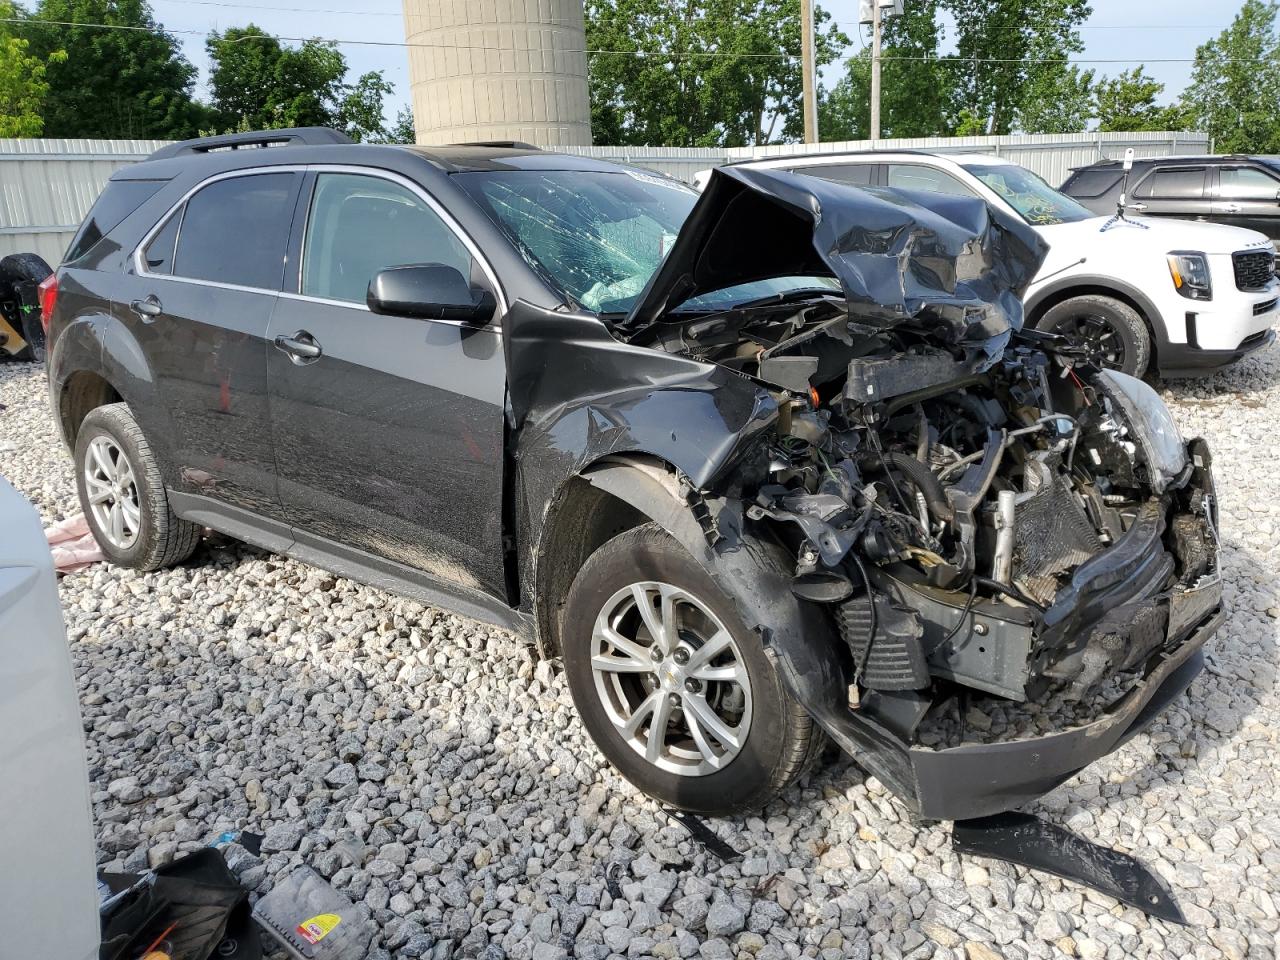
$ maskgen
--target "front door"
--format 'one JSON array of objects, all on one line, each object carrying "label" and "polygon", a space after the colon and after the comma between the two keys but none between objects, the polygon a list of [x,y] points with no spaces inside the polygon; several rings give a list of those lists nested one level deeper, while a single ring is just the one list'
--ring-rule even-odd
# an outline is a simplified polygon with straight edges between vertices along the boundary
[{"label": "front door", "polygon": [[280,518],[267,403],[267,331],[282,278],[289,232],[302,173],[285,171],[236,174],[210,182],[184,201],[145,241],[119,311],[141,345],[154,375],[156,389],[172,420],[176,486],[180,492],[201,495],[267,517]]},{"label": "front door", "polygon": [[272,318],[268,359],[271,411],[281,496],[300,545],[311,536],[383,557],[446,581],[505,599],[501,528],[505,368],[498,317],[480,325],[373,314],[364,304],[369,281],[380,269],[401,264],[439,263],[455,267],[474,281],[493,287],[456,230],[418,187],[376,174],[318,171],[310,176],[299,276],[290,276]]},{"label": "front door", "polygon": [[1261,232],[1274,242],[1280,239],[1280,180],[1255,166],[1221,166],[1218,171],[1218,183],[1212,206],[1212,220]]}]

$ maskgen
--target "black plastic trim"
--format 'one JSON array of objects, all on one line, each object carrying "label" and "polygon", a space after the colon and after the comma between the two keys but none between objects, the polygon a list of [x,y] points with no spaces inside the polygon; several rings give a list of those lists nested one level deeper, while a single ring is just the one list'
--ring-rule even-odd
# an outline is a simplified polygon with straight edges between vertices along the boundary
[{"label": "black plastic trim", "polygon": [[435,578],[420,570],[292,528],[286,524],[265,519],[246,510],[206,497],[167,489],[168,501],[180,517],[276,553],[280,553],[365,584],[409,597],[465,616],[501,627],[528,638],[533,636],[532,618],[488,595]]}]

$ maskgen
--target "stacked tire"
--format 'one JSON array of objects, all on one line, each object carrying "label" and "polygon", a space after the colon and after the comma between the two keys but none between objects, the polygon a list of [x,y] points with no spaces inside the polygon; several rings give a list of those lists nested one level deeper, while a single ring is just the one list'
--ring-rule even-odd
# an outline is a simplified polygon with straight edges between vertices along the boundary
[{"label": "stacked tire", "polygon": [[45,355],[45,337],[40,315],[38,285],[53,272],[47,263],[35,253],[19,253],[0,258],[0,316],[7,325],[25,341],[25,346],[15,351],[0,341],[0,353],[10,353],[15,359],[43,361]]}]

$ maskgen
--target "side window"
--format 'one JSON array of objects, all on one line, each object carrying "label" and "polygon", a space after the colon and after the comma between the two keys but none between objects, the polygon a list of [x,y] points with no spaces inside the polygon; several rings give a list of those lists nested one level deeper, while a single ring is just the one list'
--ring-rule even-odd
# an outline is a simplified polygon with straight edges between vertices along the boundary
[{"label": "side window", "polygon": [[1093,198],[1102,196],[1114,187],[1120,180],[1123,171],[1112,168],[1092,170],[1088,169],[1079,171],[1072,175],[1062,187],[1061,192],[1073,197]]},{"label": "side window", "polygon": [[872,175],[875,165],[870,163],[864,164],[829,164],[802,166],[791,168],[790,172],[802,174],[836,182],[868,187],[872,181]]},{"label": "side window", "polygon": [[1134,195],[1143,198],[1183,200],[1204,198],[1205,167],[1192,167],[1188,168],[1157,169],[1140,184]]},{"label": "side window", "polygon": [[399,265],[433,263],[454,267],[470,280],[472,267],[472,256],[451,228],[413,192],[399,184],[379,178],[355,174],[321,173],[317,178],[303,245],[301,293],[305,295],[364,304],[370,279],[382,269]]},{"label": "side window", "polygon": [[919,164],[892,164],[887,164],[888,186],[897,188],[970,197],[975,196],[974,192],[950,174]]},{"label": "side window", "polygon": [[1220,169],[1219,196],[1224,199],[1265,200],[1276,201],[1280,190],[1280,182],[1259,170],[1246,167],[1225,167]]},{"label": "side window", "polygon": [[173,212],[160,230],[152,239],[143,252],[143,256],[147,272],[159,275],[168,275],[172,273],[174,255],[179,228],[185,208],[185,204],[177,210]]},{"label": "side window", "polygon": [[188,200],[180,227],[171,274],[176,276],[275,291],[279,289],[291,222],[295,182],[298,175],[293,173],[267,173],[248,175],[217,181],[203,188]]}]

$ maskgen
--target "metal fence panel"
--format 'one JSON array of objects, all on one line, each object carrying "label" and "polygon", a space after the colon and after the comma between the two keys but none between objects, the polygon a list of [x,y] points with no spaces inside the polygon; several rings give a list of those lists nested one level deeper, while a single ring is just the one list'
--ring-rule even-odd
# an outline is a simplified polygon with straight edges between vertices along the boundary
[{"label": "metal fence panel", "polygon": [[[790,144],[737,148],[689,148],[588,146],[556,148],[565,152],[644,167],[689,182],[699,170],[738,160],[809,153],[878,149],[911,149],[950,153],[963,152],[990,153],[1027,166],[1056,187],[1067,177],[1070,168],[1121,155],[1131,146],[1139,157],[1178,154],[1204,154],[1213,148],[1208,136],[1200,133],[1146,132],[950,138],[924,138],[826,143],[815,145]],[[35,251],[51,263],[57,263],[106,180],[118,167],[144,159],[164,141],[58,139],[0,139],[0,257],[13,252]]]},{"label": "metal fence panel", "polygon": [[581,155],[638,164],[690,182],[698,170],[734,161],[835,152],[877,150],[922,150],[941,153],[988,153],[1028,167],[1056,187],[1064,181],[1072,168],[1123,155],[1126,148],[1133,147],[1137,157],[1208,153],[1212,147],[1207,134],[1176,132],[1143,132],[1139,133],[1089,133],[1058,135],[1028,135],[912,138],[831,142],[814,145],[780,144],[756,147],[716,148],[572,147],[558,149]]}]

